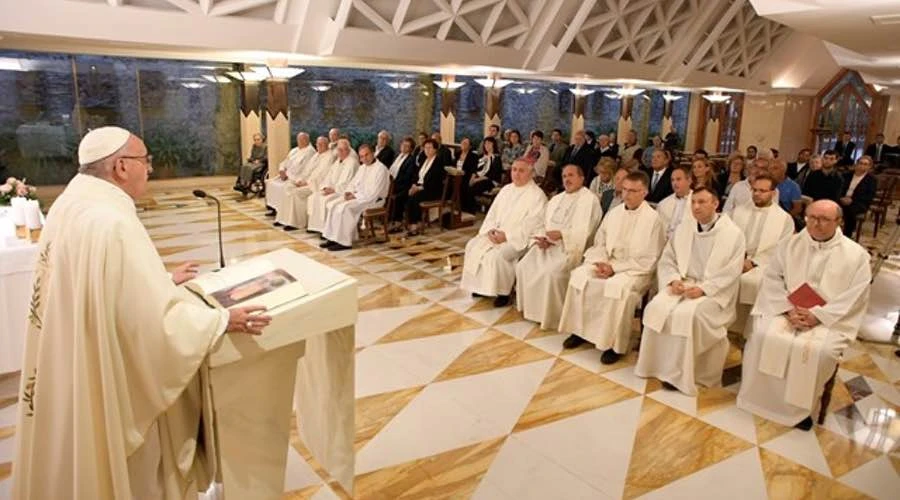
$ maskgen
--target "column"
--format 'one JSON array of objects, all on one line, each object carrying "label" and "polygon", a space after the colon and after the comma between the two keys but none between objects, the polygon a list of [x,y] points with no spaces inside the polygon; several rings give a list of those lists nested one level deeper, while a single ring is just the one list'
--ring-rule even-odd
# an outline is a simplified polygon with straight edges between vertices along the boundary
[{"label": "column", "polygon": [[273,179],[277,174],[279,165],[289,152],[291,147],[291,135],[287,92],[288,80],[271,78],[266,80],[267,92],[266,112],[268,113],[267,128],[267,145],[269,176]]},{"label": "column", "polygon": [[241,142],[241,163],[243,164],[246,160],[250,156],[253,144],[253,135],[261,132],[261,123],[259,91],[259,82],[243,81],[241,84],[241,115],[240,120]]},{"label": "column", "polygon": [[584,130],[585,124],[585,120],[584,116],[586,105],[586,97],[593,91],[585,91],[579,84],[573,91],[574,100],[573,109],[573,116],[570,131],[568,135],[571,138],[577,130]]},{"label": "column", "polygon": [[490,87],[486,87],[485,90],[484,104],[485,108],[483,133],[484,132],[485,137],[488,133],[490,126],[495,124],[501,127],[501,116],[500,116],[502,101],[502,88]]},{"label": "column", "polygon": [[[674,101],[668,100],[664,100],[664,107],[662,119],[660,126],[660,138],[663,139],[674,129],[673,114],[673,107]],[[684,134],[685,130],[680,132]]]},{"label": "column", "polygon": [[634,100],[634,96],[623,96],[621,100],[620,116],[618,122],[616,137],[616,142],[621,144],[624,140],[627,134],[627,132],[634,129],[632,114]]},{"label": "column", "polygon": [[455,137],[458,87],[453,75],[444,75],[440,86],[441,96],[440,125],[440,133],[443,143],[448,144],[456,144]]},{"label": "column", "polygon": [[688,115],[688,123],[685,132],[684,151],[695,151],[705,139],[704,135],[706,123],[706,118],[701,109],[701,101],[706,102],[701,96],[700,92],[691,92],[690,97]]}]

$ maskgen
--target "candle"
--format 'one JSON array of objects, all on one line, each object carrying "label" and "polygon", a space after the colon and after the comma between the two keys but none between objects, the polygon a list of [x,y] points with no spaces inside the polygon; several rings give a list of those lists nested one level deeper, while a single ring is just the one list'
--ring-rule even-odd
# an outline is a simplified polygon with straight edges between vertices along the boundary
[{"label": "candle", "polygon": [[14,224],[18,227],[25,225],[25,199],[21,197],[15,197],[11,199],[12,217]]},{"label": "candle", "polygon": [[39,229],[42,227],[41,220],[41,212],[37,200],[26,200],[24,207],[25,225],[30,229]]}]

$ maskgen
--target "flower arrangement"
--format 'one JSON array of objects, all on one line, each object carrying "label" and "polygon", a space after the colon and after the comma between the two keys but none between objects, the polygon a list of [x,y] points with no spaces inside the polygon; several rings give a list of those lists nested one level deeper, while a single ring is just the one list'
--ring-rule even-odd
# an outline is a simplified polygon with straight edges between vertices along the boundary
[{"label": "flower arrangement", "polygon": [[13,177],[9,177],[4,184],[0,185],[0,205],[7,205],[11,203],[11,199],[15,197],[22,197],[28,199],[36,199],[36,188],[26,184],[26,179],[19,180]]}]

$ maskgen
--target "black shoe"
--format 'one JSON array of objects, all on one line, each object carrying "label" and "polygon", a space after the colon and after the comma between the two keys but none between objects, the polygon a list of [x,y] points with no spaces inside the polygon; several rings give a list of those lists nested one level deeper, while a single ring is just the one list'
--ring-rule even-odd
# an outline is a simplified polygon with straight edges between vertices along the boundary
[{"label": "black shoe", "polygon": [[485,298],[485,296],[477,293],[473,293],[471,294],[472,298],[478,299],[481,298]]},{"label": "black shoe", "polygon": [[275,210],[270,208],[264,215],[267,217],[273,217],[276,215],[276,211]]},{"label": "black shoe", "polygon": [[285,225],[277,221],[273,223],[274,228],[275,227],[282,227]]},{"label": "black shoe", "polygon": [[352,248],[353,247],[343,245],[335,242],[329,242],[332,244],[326,248],[330,251],[338,251],[351,250]]},{"label": "black shoe", "polygon": [[327,249],[331,248],[332,246],[337,245],[337,243],[329,240],[324,241],[326,242],[319,244],[320,248]]},{"label": "black shoe", "polygon": [[810,431],[813,425],[813,421],[811,417],[806,417],[806,418],[797,424],[796,423],[795,428],[805,431]]},{"label": "black shoe", "polygon": [[672,384],[668,382],[664,381],[662,381],[662,388],[666,390],[673,391],[678,391],[678,388]]},{"label": "black shoe", "polygon": [[320,234],[320,231],[310,230],[312,229],[307,229],[306,232],[310,234]]},{"label": "black shoe", "polygon": [[499,295],[495,298],[493,303],[494,307],[503,307],[507,306],[510,302],[510,296],[508,295]]},{"label": "black shoe", "polygon": [[284,225],[283,230],[286,231],[291,232],[289,231],[294,231],[298,230],[298,228],[293,226],[288,225]]},{"label": "black shoe", "polygon": [[577,347],[587,342],[586,340],[574,334],[572,334],[564,341],[563,345],[564,349],[572,349]]},{"label": "black shoe", "polygon": [[608,349],[602,353],[601,358],[601,363],[605,365],[610,365],[616,363],[622,356],[621,354],[617,353],[612,349]]}]

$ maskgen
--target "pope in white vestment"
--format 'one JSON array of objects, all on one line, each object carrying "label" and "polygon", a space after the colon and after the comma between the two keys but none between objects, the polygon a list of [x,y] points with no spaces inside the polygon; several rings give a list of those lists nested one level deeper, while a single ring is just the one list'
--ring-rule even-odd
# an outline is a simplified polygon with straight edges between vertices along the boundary
[{"label": "pope in white vestment", "polygon": [[736,318],[731,330],[741,333],[745,331],[745,325],[750,309],[755,302],[760,283],[767,263],[779,243],[794,233],[794,219],[779,206],[775,197],[776,190],[774,181],[769,175],[756,178],[753,183],[752,203],[745,203],[735,208],[732,218],[734,223],[741,229],[745,237],[746,255],[741,276]]},{"label": "pope in white vestment", "polygon": [[293,183],[304,175],[309,159],[315,155],[315,149],[310,144],[308,134],[302,132],[297,135],[297,146],[291,149],[288,155],[280,164],[278,170],[279,176],[273,179],[266,180],[266,205],[276,213],[282,210],[286,192]]},{"label": "pope in white vestment", "polygon": [[343,199],[343,193],[347,191],[348,186],[354,177],[359,163],[350,153],[352,151],[349,141],[341,138],[337,147],[337,158],[329,168],[328,176],[321,182],[317,191],[308,197],[307,211],[308,215],[307,227],[308,231],[323,232],[329,207]]},{"label": "pope in white vestment", "polygon": [[210,479],[198,433],[200,419],[198,369],[225,329],[256,333],[270,318],[247,314],[261,308],[212,309],[193,301],[190,293],[172,283],[184,281],[197,272],[188,265],[169,276],[137,215],[133,200],[143,196],[151,168],[144,143],[119,127],[101,127],[86,134],[79,147],[80,174],[75,176],[51,208],[39,242],[40,256],[36,267],[22,375],[12,496],[18,499],[127,499],[139,498],[196,499],[198,488],[206,488]]},{"label": "pope in white vestment", "polygon": [[559,332],[573,334],[564,342],[564,347],[573,348],[588,340],[603,352],[601,360],[605,365],[614,363],[631,349],[632,321],[635,309],[650,286],[655,265],[665,242],[664,228],[657,214],[645,200],[648,188],[646,174],[632,172],[623,182],[624,203],[613,208],[603,220],[596,234],[593,246],[584,254],[584,264],[572,272],[565,298]]},{"label": "pope in white vestment", "polygon": [[476,295],[497,297],[494,304],[501,306],[508,304],[515,279],[515,264],[527,249],[530,238],[542,227],[547,199],[542,190],[534,183],[532,166],[523,160],[516,160],[510,170],[513,182],[502,188],[495,198],[476,236],[467,242],[460,288]]},{"label": "pope in white vestment", "polygon": [[656,209],[665,229],[666,239],[670,239],[674,233],[676,228],[684,221],[690,224],[696,223],[691,212],[691,175],[686,168],[679,167],[672,170],[671,179],[673,189],[673,193],[659,202]]},{"label": "pope in white vestment", "polygon": [[319,190],[319,186],[329,176],[330,168],[334,162],[333,156],[328,149],[327,138],[319,137],[316,142],[316,151],[306,164],[299,176],[293,182],[286,186],[283,205],[281,209],[277,211],[275,226],[283,226],[288,231],[306,227],[308,218],[308,201],[311,195]]},{"label": "pope in white vestment", "polygon": [[321,246],[330,250],[347,249],[351,247],[353,241],[357,236],[357,224],[362,213],[368,209],[383,206],[390,186],[390,178],[388,168],[376,160],[371,147],[367,145],[360,146],[359,155],[363,163],[358,169],[356,174],[339,200],[329,209],[322,236],[327,240]]},{"label": "pope in white vestment", "polygon": [[584,176],[579,167],[567,165],[562,174],[565,191],[556,195],[548,202],[545,214],[544,227],[534,235],[529,243],[530,249],[516,266],[516,302],[525,319],[541,323],[541,328],[555,330],[558,325],[570,271],[581,262],[583,251],[591,235],[595,231],[601,215],[599,198],[584,186]]},{"label": "pope in white vestment", "polygon": [[659,292],[645,308],[643,320],[644,327],[635,374],[642,377],[654,377],[662,381],[665,388],[678,390],[689,395],[697,395],[696,384],[710,387],[719,386],[728,350],[727,326],[733,321],[742,265],[745,253],[744,239],[740,230],[727,215],[714,213],[719,200],[704,187],[693,192],[692,208],[697,224],[681,224],[667,244],[660,259],[657,270]]},{"label": "pope in white vestment", "polygon": [[[742,370],[742,382],[737,401],[738,407],[785,426],[797,425],[807,431],[812,425],[810,416],[820,401],[826,380],[833,374],[843,350],[855,339],[867,307],[871,275],[869,254],[864,248],[842,234],[839,206],[830,200],[820,200],[807,207],[807,227],[780,244],[766,267],[756,303],[752,311],[753,331],[745,347]],[[788,296],[805,284],[826,302],[822,306],[803,307],[792,304]]]}]

